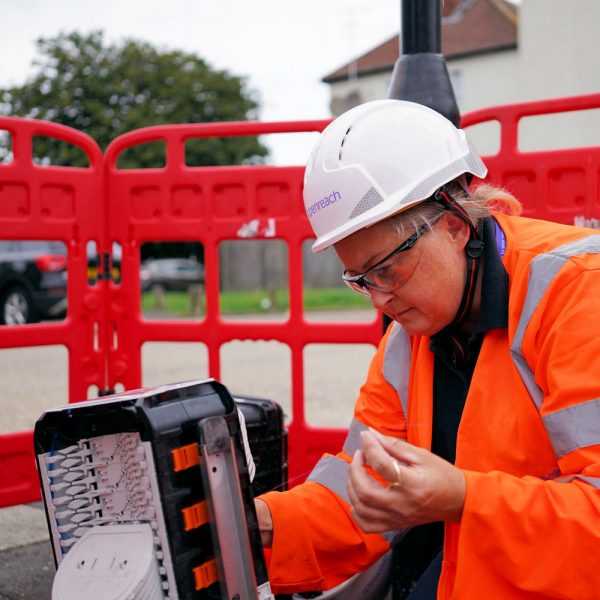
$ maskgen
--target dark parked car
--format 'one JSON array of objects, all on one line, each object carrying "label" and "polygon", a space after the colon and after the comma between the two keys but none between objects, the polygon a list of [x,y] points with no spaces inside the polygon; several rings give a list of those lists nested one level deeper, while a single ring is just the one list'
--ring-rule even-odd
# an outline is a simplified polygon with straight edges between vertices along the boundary
[{"label": "dark parked car", "polygon": [[168,291],[186,291],[193,284],[200,284],[204,282],[204,268],[203,264],[193,259],[179,258],[150,259],[142,264],[140,270],[140,277],[142,286],[142,290],[146,291],[156,287],[160,287]]},{"label": "dark parked car", "polygon": [[67,273],[66,246],[62,243],[54,241],[0,241],[0,324],[16,325],[38,321],[42,318],[57,318],[65,315],[67,303],[66,297]]}]

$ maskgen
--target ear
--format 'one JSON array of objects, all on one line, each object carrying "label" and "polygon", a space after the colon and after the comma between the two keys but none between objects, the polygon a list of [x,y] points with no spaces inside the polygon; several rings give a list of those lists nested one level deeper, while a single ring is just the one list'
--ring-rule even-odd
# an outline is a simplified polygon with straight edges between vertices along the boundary
[{"label": "ear", "polygon": [[470,229],[466,222],[450,212],[446,212],[440,221],[440,226],[450,237],[457,249],[462,252],[468,242],[470,234]]}]

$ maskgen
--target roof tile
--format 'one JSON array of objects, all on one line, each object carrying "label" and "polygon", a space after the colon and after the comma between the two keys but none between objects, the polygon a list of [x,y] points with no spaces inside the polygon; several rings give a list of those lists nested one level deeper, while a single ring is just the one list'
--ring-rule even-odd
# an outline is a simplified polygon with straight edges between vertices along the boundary
[{"label": "roof tile", "polygon": [[[481,53],[516,46],[517,42],[517,12],[515,6],[504,0],[445,0],[443,9],[442,32],[442,51],[447,60],[464,55]],[[356,62],[357,74],[362,75],[385,70],[391,70],[399,56],[399,37],[394,36],[372,50],[325,76],[322,81],[331,83],[348,77],[350,66]]]}]

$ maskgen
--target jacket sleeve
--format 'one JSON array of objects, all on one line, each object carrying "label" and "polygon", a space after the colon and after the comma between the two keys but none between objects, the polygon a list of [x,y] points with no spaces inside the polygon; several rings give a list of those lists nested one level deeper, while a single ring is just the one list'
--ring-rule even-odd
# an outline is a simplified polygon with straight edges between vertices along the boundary
[{"label": "jacket sleeve", "polygon": [[348,467],[354,450],[359,448],[360,430],[372,427],[388,435],[406,437],[406,424],[397,393],[383,377],[383,358],[387,337],[386,333],[370,366],[367,379],[361,389],[355,408],[355,418],[352,423],[342,452],[335,456],[325,455],[317,464],[306,482],[286,492],[270,492],[260,497],[268,504],[273,520],[273,542],[269,559],[269,576],[274,594],[331,589],[356,573],[364,571],[390,548],[389,542],[395,535],[394,531],[385,535],[364,533],[352,519],[346,491]]},{"label": "jacket sleeve", "polygon": [[[494,593],[489,598],[598,598],[600,587],[600,569],[598,563],[600,552],[600,330],[600,256],[574,259],[544,294],[531,318],[523,340],[523,352],[540,393],[536,402],[560,471],[555,479],[543,480],[529,476],[519,477],[500,472],[480,473],[466,470],[466,499],[459,534],[456,578],[469,578],[469,572],[479,572],[484,579],[477,581],[481,589],[486,589],[485,572],[494,583]],[[580,260],[588,265],[581,269]]]}]

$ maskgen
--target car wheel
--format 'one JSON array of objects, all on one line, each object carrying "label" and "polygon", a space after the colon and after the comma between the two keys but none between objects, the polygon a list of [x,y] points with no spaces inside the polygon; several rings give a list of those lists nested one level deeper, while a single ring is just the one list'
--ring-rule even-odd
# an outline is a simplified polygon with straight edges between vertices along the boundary
[{"label": "car wheel", "polygon": [[24,288],[20,286],[15,286],[3,292],[0,298],[0,323],[8,325],[19,325],[34,321],[34,312],[31,297],[28,291]]}]

